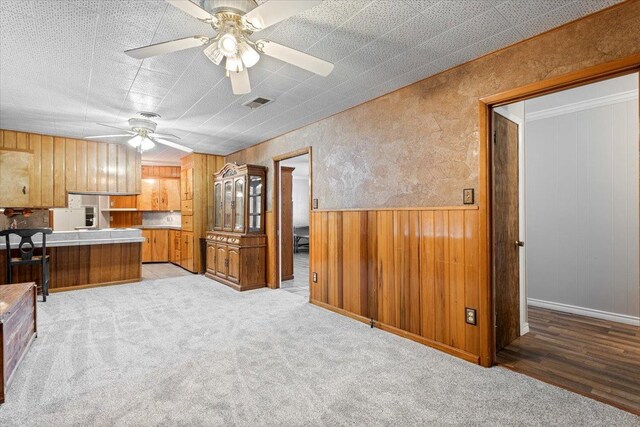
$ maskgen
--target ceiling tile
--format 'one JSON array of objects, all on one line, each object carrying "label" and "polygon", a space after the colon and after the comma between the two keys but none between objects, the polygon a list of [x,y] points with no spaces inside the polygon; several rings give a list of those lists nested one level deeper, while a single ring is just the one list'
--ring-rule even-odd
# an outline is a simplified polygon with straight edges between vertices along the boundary
[{"label": "ceiling tile", "polygon": [[[133,59],[123,52],[128,49],[194,35],[213,36],[212,28],[162,0],[0,0],[0,123],[3,127],[76,136],[100,131],[97,121],[126,125],[126,120],[142,109],[160,113],[159,127],[183,137],[183,143],[203,151],[224,154],[289,131],[474,58],[613,4],[616,0],[553,1],[549,0],[326,0],[316,7],[251,36],[255,40],[264,37],[336,63],[334,70],[328,77],[322,77],[264,55],[249,72],[253,90],[251,94],[234,96],[223,68],[215,65],[204,56],[200,47],[143,60]],[[252,111],[241,105],[256,95],[275,99],[271,105]],[[155,155],[158,161],[176,154],[159,147]]]}]

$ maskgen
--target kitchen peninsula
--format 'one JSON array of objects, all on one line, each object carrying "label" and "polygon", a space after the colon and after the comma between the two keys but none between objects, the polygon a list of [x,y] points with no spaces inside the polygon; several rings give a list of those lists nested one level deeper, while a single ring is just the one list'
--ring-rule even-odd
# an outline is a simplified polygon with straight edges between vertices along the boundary
[{"label": "kitchen peninsula", "polygon": [[[47,236],[47,252],[50,256],[50,292],[53,292],[133,282],[141,280],[141,246],[144,239],[139,229],[131,228],[103,229],[54,232]],[[13,268],[13,283],[28,282],[41,283],[39,267],[26,265]],[[5,284],[6,258],[6,245],[3,240],[0,246],[0,284]],[[17,236],[12,236],[11,249],[16,250],[20,240]],[[34,237],[34,246],[41,247],[41,234]]]}]

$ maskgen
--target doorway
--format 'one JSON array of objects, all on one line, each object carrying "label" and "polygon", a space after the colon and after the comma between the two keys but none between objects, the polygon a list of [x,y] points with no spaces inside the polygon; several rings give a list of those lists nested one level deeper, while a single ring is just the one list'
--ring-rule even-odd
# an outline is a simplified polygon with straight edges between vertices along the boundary
[{"label": "doorway", "polygon": [[636,413],[640,413],[640,328],[640,285],[639,280],[640,248],[639,188],[638,73],[633,73],[493,108],[492,122],[492,248],[496,360],[498,364]]},{"label": "doorway", "polygon": [[276,200],[277,211],[278,263],[278,286],[282,289],[309,300],[310,296],[309,260],[310,240],[311,180],[311,157],[310,152],[306,151],[301,153],[294,153],[289,157],[276,161],[277,184],[278,182]]}]

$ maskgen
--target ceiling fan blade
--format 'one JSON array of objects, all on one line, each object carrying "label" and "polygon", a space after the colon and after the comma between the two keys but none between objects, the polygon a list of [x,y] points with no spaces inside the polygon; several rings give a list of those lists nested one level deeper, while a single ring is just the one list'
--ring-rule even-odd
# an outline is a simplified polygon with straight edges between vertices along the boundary
[{"label": "ceiling fan blade", "polygon": [[97,139],[106,138],[125,137],[130,137],[133,135],[129,134],[117,134],[115,135],[108,135],[88,136],[83,138],[86,139]]},{"label": "ceiling fan blade", "polygon": [[166,2],[188,14],[202,21],[210,23],[218,20],[214,16],[194,3],[188,0],[166,0]]},{"label": "ceiling fan blade", "polygon": [[172,134],[156,133],[155,132],[149,135],[153,136],[151,137],[174,139],[180,140],[181,138],[177,136]]},{"label": "ceiling fan blade", "polygon": [[202,46],[209,42],[210,38],[203,36],[192,36],[186,38],[150,45],[125,51],[125,53],[131,57],[138,59],[144,59],[155,56],[192,48]]},{"label": "ceiling fan blade", "polygon": [[297,14],[321,4],[323,0],[271,0],[257,7],[244,15],[243,20],[252,31],[259,31]]},{"label": "ceiling fan blade", "polygon": [[334,65],[329,62],[310,55],[305,53],[268,40],[260,40],[256,42],[256,49],[265,54],[296,66],[324,77],[328,76],[332,72]]},{"label": "ceiling fan blade", "polygon": [[193,152],[193,149],[187,147],[173,142],[162,139],[163,138],[150,137],[150,138],[153,142],[167,146],[178,150],[190,153]]},{"label": "ceiling fan blade", "polygon": [[102,123],[97,123],[98,125],[107,127],[120,130],[126,132],[131,135],[135,135],[136,133],[129,129],[124,128],[111,125]]},{"label": "ceiling fan blade", "polygon": [[232,89],[234,95],[238,95],[247,94],[251,92],[251,86],[248,72],[245,67],[242,72],[229,72],[229,76],[231,81]]}]

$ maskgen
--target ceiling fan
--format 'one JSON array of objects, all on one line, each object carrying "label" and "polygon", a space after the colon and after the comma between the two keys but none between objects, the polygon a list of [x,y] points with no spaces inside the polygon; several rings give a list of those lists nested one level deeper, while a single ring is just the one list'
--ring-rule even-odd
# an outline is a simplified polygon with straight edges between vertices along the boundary
[{"label": "ceiling fan", "polygon": [[142,152],[154,148],[156,143],[171,147],[186,152],[194,152],[191,148],[170,141],[170,139],[177,140],[181,140],[178,136],[171,134],[156,133],[157,123],[150,119],[161,117],[156,113],[140,112],[137,117],[128,119],[129,129],[123,128],[102,123],[96,123],[99,125],[111,128],[117,129],[123,133],[117,134],[101,135],[85,137],[89,139],[120,138],[129,137],[128,143],[133,147],[138,149]]},{"label": "ceiling fan", "polygon": [[288,18],[322,3],[322,0],[271,0],[260,5],[254,0],[199,0],[201,7],[189,0],[164,0],[177,8],[210,25],[218,33],[212,37],[199,35],[151,45],[124,52],[135,59],[143,59],[159,55],[196,47],[205,46],[204,53],[212,62],[219,66],[224,59],[227,75],[231,81],[233,93],[239,95],[252,92],[247,69],[252,67],[259,61],[261,53],[325,77],[331,73],[334,67],[332,63],[274,42],[262,39],[253,42],[249,36]]}]

